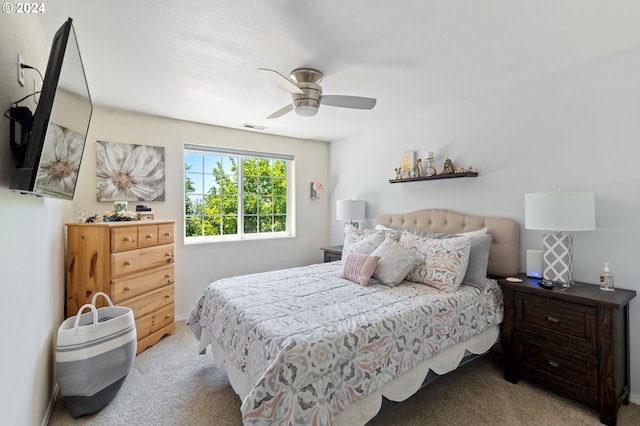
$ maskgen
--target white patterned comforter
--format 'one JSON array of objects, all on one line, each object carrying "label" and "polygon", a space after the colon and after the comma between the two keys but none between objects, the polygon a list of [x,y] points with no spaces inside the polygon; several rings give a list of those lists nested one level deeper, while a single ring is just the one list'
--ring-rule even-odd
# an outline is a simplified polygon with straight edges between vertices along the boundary
[{"label": "white patterned comforter", "polygon": [[338,278],[343,262],[332,262],[284,270],[235,277],[217,281],[207,288],[189,314],[188,323],[199,339],[202,326],[206,328],[221,345],[236,368],[248,376],[252,389],[244,399],[241,408],[244,424],[328,425],[349,404],[366,396],[425,360],[500,323],[503,318],[502,294],[497,284],[489,279],[484,291],[464,285],[452,295],[428,286],[407,281],[393,288],[382,285],[363,286]]}]

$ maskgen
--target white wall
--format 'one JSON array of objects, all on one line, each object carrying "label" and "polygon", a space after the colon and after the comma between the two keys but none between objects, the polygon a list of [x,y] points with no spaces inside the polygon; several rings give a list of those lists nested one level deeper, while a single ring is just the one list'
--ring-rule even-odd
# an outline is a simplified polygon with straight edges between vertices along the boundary
[{"label": "white wall", "polygon": [[[53,377],[54,341],[58,326],[63,318],[64,290],[64,223],[72,219],[72,202],[21,195],[10,192],[8,188],[14,163],[9,146],[9,120],[2,117],[0,121],[0,219],[1,223],[0,268],[2,272],[2,297],[0,301],[0,333],[3,342],[0,354],[0,411],[6,424],[19,425],[39,425],[46,418],[55,386]],[[30,93],[34,77],[40,79],[34,71],[24,71],[28,87],[20,87],[17,81],[17,52],[21,54],[25,62],[44,72],[49,51],[49,42],[45,40],[37,21],[33,16],[2,13],[0,17],[0,109],[3,113],[15,101]],[[21,104],[35,111],[35,104],[29,100]]]},{"label": "white wall", "polygon": [[[75,221],[78,210],[98,213],[112,209],[113,203],[96,202],[95,150],[96,140],[164,146],[166,157],[166,201],[150,203],[158,218],[176,220],[176,316],[185,317],[205,286],[219,278],[240,274],[301,265],[323,261],[320,247],[328,243],[329,196],[325,192],[319,200],[310,200],[309,185],[313,180],[328,184],[328,164],[329,148],[328,143],[272,136],[95,107],[73,202],[20,195],[8,190],[14,162],[9,147],[9,120],[0,119],[0,217],[2,221],[0,263],[3,279],[3,296],[0,300],[0,332],[4,341],[0,355],[0,410],[7,425],[39,425],[46,421],[55,390],[54,367],[54,348],[57,329],[64,318],[64,291],[65,223]],[[205,144],[291,154],[295,156],[295,192],[296,236],[287,239],[191,245],[185,246],[182,239],[183,231],[183,143]],[[21,54],[26,63],[37,67],[44,73],[51,40],[45,40],[38,23],[32,16],[1,14],[0,20],[0,104],[3,112],[16,100],[27,94],[29,89],[17,83],[17,52]],[[35,103],[23,103],[35,112]],[[27,71],[28,83],[36,76]]]},{"label": "white wall", "polygon": [[[322,196],[317,200],[310,200],[310,182],[317,181],[328,183],[328,165],[329,147],[327,143],[267,135],[199,124],[97,107],[94,111],[79,177],[74,204],[75,211],[87,211],[91,214],[113,209],[113,202],[96,202],[96,168],[95,155],[96,141],[104,141],[159,146],[165,147],[166,198],[164,202],[149,202],[157,219],[176,220],[176,242],[175,247],[176,269],[176,315],[180,318],[185,317],[205,287],[217,279],[235,275],[296,266],[322,261],[321,246],[327,244],[328,228],[329,196]],[[291,154],[295,156],[295,196],[296,234],[295,238],[185,245],[183,218],[184,185],[183,180],[183,143],[210,145],[277,153]],[[129,202],[130,209],[134,209],[136,202]]]},{"label": "white wall", "polygon": [[[523,85],[444,105],[429,108],[403,121],[332,143],[330,159],[332,188],[331,215],[335,218],[335,199],[352,198],[367,200],[368,226],[379,213],[399,213],[424,208],[442,208],[470,214],[512,217],[521,223],[522,268],[526,248],[541,248],[541,232],[524,230],[524,193],[563,190],[588,190],[596,193],[596,232],[574,233],[574,259],[576,280],[596,283],[604,261],[612,262],[618,287],[640,291],[640,282],[637,278],[638,244],[640,237],[640,177],[637,164],[640,153],[640,49],[634,49],[565,70]],[[439,160],[437,169],[442,171],[442,161],[449,156],[456,166],[476,165],[479,177],[469,178],[389,184],[402,151],[416,150],[423,159],[427,151],[434,151]],[[640,296],[631,302],[631,389],[636,402],[640,400]],[[342,223],[331,221],[331,243],[336,244],[342,241]]]}]

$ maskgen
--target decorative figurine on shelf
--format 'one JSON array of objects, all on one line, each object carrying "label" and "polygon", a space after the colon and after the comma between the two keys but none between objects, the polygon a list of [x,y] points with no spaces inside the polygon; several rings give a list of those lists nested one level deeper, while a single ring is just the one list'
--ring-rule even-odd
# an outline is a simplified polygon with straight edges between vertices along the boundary
[{"label": "decorative figurine on shelf", "polygon": [[417,176],[420,177],[424,176],[423,173],[422,163],[422,159],[420,158],[418,158],[417,163]]},{"label": "decorative figurine on shelf", "polygon": [[401,169],[399,168],[395,168],[395,179],[401,179],[402,175],[401,173]]},{"label": "decorative figurine on shelf", "polygon": [[475,166],[469,166],[466,171],[469,172],[475,172]]},{"label": "decorative figurine on shelf", "polygon": [[454,173],[454,167],[452,162],[451,159],[447,158],[445,161],[444,166],[442,173],[443,174],[449,174]]},{"label": "decorative figurine on shelf", "polygon": [[417,171],[417,169],[416,168],[412,168],[411,170],[410,168],[410,175],[408,175],[412,178],[414,178],[418,176]]},{"label": "decorative figurine on shelf", "polygon": [[455,173],[465,173],[466,171],[464,167],[458,167],[457,169],[456,167]]},{"label": "decorative figurine on shelf", "polygon": [[426,176],[434,176],[437,174],[436,169],[432,166],[432,162],[435,160],[435,156],[433,152],[429,150],[425,159],[426,166],[424,169],[423,175]]}]

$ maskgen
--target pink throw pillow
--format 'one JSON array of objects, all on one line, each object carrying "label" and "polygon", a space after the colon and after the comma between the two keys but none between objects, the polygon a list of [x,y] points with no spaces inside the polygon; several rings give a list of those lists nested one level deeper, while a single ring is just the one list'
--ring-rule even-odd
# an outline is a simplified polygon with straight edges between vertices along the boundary
[{"label": "pink throw pillow", "polygon": [[369,286],[369,281],[377,266],[380,259],[380,256],[374,256],[358,253],[349,253],[344,262],[342,271],[340,277],[359,284],[363,286]]}]

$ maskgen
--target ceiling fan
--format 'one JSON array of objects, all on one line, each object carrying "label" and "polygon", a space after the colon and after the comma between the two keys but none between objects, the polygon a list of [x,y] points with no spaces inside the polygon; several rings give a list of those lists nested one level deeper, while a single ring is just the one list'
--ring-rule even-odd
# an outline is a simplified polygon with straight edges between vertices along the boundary
[{"label": "ceiling fan", "polygon": [[376,103],[376,99],[356,96],[336,95],[323,95],[320,83],[323,77],[322,73],[314,69],[308,68],[299,68],[292,71],[289,78],[286,77],[274,70],[259,68],[258,70],[273,81],[291,92],[292,99],[292,103],[280,109],[266,118],[270,119],[277,118],[293,110],[300,116],[312,116],[316,114],[320,105],[326,105],[345,108],[360,109],[372,109]]}]

